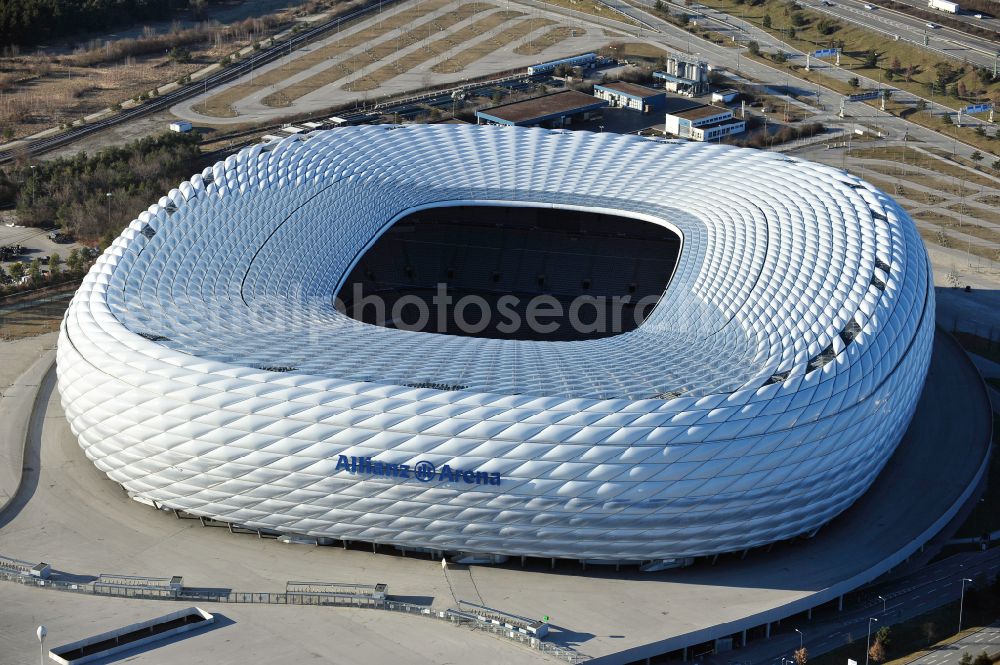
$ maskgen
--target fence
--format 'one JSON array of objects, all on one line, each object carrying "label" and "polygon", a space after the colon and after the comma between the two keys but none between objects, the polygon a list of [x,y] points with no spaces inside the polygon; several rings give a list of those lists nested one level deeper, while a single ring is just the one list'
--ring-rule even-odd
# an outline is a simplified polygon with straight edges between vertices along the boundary
[{"label": "fence", "polygon": [[194,601],[226,603],[333,606],[375,609],[417,615],[487,632],[570,663],[582,663],[590,658],[575,650],[546,642],[503,627],[477,620],[464,613],[450,610],[435,610],[425,606],[362,595],[292,592],[237,592],[226,589],[181,588],[180,592],[141,586],[103,587],[95,581],[83,583],[58,580],[44,580],[18,573],[0,570],[0,580],[73,593],[136,599]]}]

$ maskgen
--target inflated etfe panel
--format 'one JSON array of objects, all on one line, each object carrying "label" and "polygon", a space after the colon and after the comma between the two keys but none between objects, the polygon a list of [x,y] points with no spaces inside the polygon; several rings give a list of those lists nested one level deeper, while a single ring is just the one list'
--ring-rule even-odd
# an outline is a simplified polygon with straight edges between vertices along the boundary
[{"label": "inflated etfe panel", "polygon": [[[132,222],[92,268],[68,309],[58,345],[59,390],[72,429],[90,460],[131,493],[187,512],[257,528],[440,550],[612,560],[668,559],[737,550],[812,532],[863,494],[896,447],[917,403],[929,361],[934,314],[928,259],[912,221],[888,196],[843,171],[773,153],[609,134],[475,126],[368,126],[313,133],[243,150],[180,185]],[[668,226],[683,238],[677,268],[652,314],[634,331],[597,340],[547,342],[476,338],[400,330],[359,323],[336,310],[332,300],[351,268],[393,221],[421,208],[458,205],[548,206],[604,212]]]}]

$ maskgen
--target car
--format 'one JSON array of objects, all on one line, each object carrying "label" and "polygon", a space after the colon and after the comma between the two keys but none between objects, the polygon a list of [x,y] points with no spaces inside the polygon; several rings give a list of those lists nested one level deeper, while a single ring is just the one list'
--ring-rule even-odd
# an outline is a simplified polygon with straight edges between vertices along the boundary
[{"label": "car", "polygon": [[980,20],[984,18],[982,13],[977,13],[975,14],[974,13],[974,18],[975,18]]},{"label": "car", "polygon": [[874,11],[875,9],[875,7],[869,4],[865,4],[864,7],[864,9],[870,11]]},{"label": "car", "polygon": [[931,29],[936,29],[940,26],[932,22],[928,22],[925,26]]},{"label": "car", "polygon": [[822,5],[829,7],[834,7],[835,5],[834,3],[828,0],[822,0]]}]

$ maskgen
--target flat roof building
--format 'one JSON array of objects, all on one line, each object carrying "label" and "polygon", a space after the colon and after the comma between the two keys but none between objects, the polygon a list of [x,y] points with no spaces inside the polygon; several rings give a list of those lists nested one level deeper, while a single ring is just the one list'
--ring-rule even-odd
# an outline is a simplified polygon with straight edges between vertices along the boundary
[{"label": "flat roof building", "polygon": [[723,89],[721,90],[713,91],[711,97],[711,102],[728,103],[733,101],[738,97],[739,93],[736,89]]},{"label": "flat roof building", "polygon": [[633,83],[621,81],[616,81],[594,85],[594,96],[608,102],[611,107],[618,107],[632,109],[647,113],[665,107],[666,95],[665,91]]},{"label": "flat roof building", "polygon": [[599,115],[600,109],[609,106],[606,100],[596,100],[590,95],[574,90],[568,90],[546,95],[533,99],[501,105],[476,112],[477,124],[484,124],[514,126],[538,126],[557,128],[571,124],[577,120],[588,120]]},{"label": "flat roof building", "polygon": [[665,133],[697,141],[709,141],[719,139],[725,136],[743,132],[746,128],[745,120],[734,118],[733,112],[729,109],[711,105],[703,105],[678,112],[665,114]]}]

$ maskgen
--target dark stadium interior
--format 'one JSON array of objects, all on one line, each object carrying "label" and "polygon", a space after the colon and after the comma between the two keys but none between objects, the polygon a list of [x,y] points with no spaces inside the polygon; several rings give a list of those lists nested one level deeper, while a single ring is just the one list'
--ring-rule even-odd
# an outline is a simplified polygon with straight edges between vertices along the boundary
[{"label": "dark stadium interior", "polygon": [[[361,258],[338,293],[338,307],[356,320],[388,327],[489,338],[558,341],[607,337],[634,329],[651,310],[670,280],[680,249],[680,238],[668,229],[649,222],[606,214],[538,207],[465,206],[434,208],[416,212],[398,221]],[[443,283],[452,302],[440,308]],[[547,325],[526,325],[532,318]]]}]

